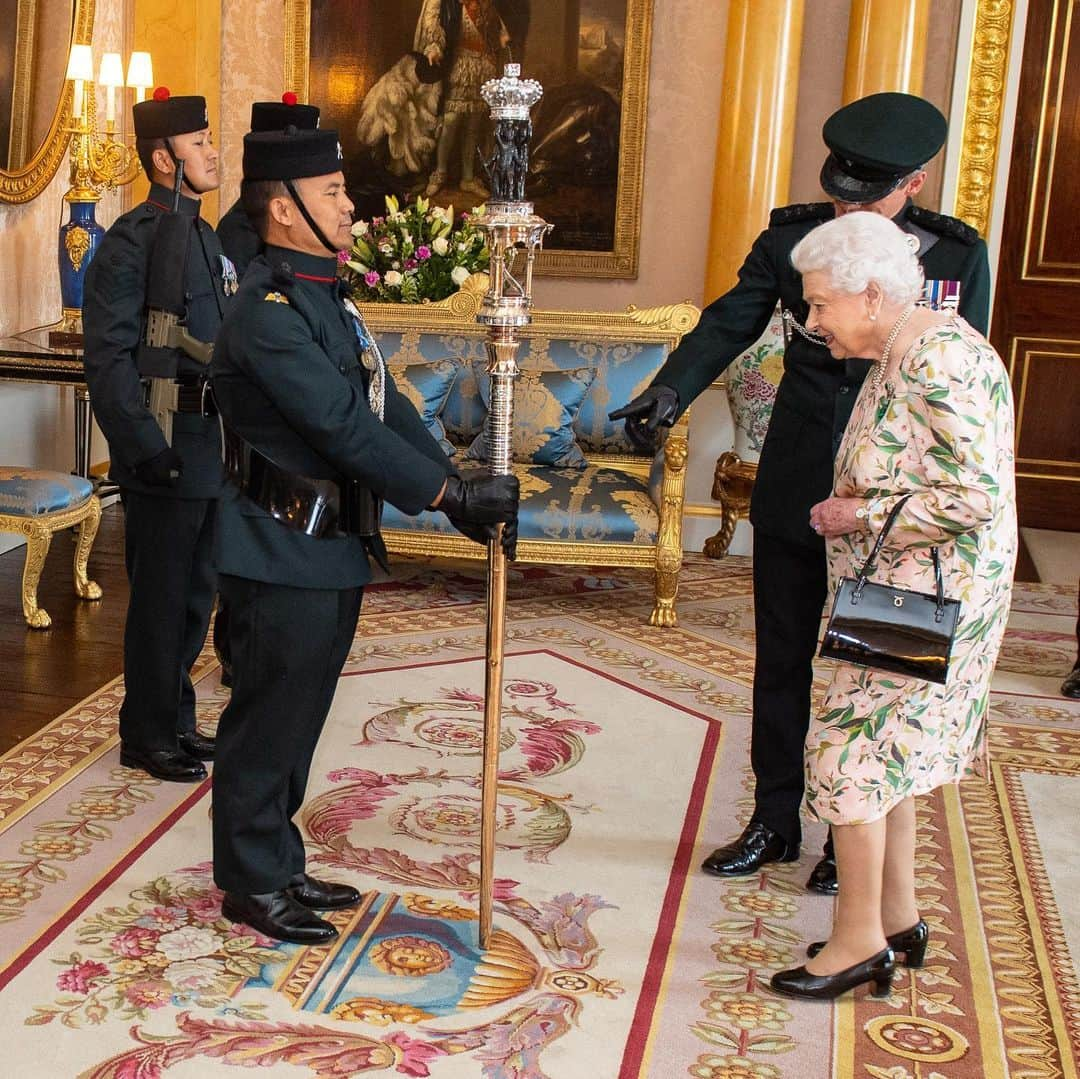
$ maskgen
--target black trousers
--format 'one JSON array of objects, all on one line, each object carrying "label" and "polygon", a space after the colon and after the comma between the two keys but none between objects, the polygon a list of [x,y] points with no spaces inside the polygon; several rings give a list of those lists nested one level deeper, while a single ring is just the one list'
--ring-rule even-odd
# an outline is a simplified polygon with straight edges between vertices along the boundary
[{"label": "black trousers", "polygon": [[217,584],[228,605],[230,644],[234,667],[233,694],[219,721],[213,776],[213,853],[215,882],[225,891],[249,895],[279,890],[305,867],[305,853],[301,833],[292,819],[302,806],[312,759],[356,630],[363,590],[302,589],[222,575]]},{"label": "black trousers", "polygon": [[216,580],[212,562],[212,545],[216,500],[165,498],[126,490],[121,493],[125,511],[125,558],[130,591],[124,638],[125,697],[119,713],[119,731],[123,744],[142,750],[177,749],[177,734],[195,729],[195,694],[189,673],[205,641]]},{"label": "black trousers", "polygon": [[827,592],[827,572],[824,551],[795,543],[755,530],[753,540],[753,563],[756,642],[751,749],[751,760],[756,782],[754,819],[780,834],[790,845],[801,842],[800,807],[804,791],[804,745],[809,725],[813,659],[816,650],[822,612]]}]

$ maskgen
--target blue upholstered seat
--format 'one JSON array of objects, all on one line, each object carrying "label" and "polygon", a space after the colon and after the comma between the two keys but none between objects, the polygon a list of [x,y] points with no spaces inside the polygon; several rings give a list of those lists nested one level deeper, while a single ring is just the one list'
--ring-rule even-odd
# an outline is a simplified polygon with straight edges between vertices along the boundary
[{"label": "blue upholstered seat", "polygon": [[11,467],[0,467],[0,515],[19,517],[37,517],[73,508],[88,500],[94,491],[91,482],[83,477],[45,470]]},{"label": "blue upholstered seat", "polygon": [[[657,538],[658,514],[645,481],[620,471],[591,465],[584,469],[555,469],[548,466],[514,464],[521,487],[518,539],[560,542],[654,544]],[[388,504],[384,509],[383,528],[457,535],[443,513],[427,511],[411,518]]]}]

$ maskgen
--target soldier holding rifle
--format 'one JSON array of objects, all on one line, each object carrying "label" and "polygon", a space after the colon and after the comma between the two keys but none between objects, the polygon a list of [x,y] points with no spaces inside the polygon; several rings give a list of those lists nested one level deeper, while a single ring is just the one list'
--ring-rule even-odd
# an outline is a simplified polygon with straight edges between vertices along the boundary
[{"label": "soldier holding rifle", "polygon": [[205,386],[210,349],[228,299],[237,287],[235,270],[224,255],[213,229],[199,216],[201,196],[219,187],[218,156],[211,139],[204,97],[172,95],[158,87],[152,100],[134,105],[135,145],[151,185],[147,200],[119,218],[105,236],[86,277],[84,308],[86,378],[93,412],[109,443],[111,477],[118,483],[125,510],[125,559],[131,590],[124,639],[125,698],[120,711],[121,762],[164,780],[195,782],[207,776],[202,761],[213,758],[214,742],[195,730],[195,696],[189,672],[205,640],[215,585],[211,556],[215,512],[222,479],[221,444],[218,421]]}]

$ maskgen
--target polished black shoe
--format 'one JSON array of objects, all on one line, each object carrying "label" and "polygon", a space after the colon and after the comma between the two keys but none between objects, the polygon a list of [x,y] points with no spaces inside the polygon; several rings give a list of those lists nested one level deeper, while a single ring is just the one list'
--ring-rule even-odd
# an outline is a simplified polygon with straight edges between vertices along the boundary
[{"label": "polished black shoe", "polygon": [[188,755],[202,761],[213,760],[215,749],[215,739],[201,735],[197,730],[178,734],[178,742],[181,750]]},{"label": "polished black shoe", "polygon": [[285,889],[290,897],[307,908],[329,910],[340,909],[355,906],[361,901],[361,893],[351,886],[315,879],[304,872],[291,878]]},{"label": "polished black shoe", "polygon": [[327,943],[339,936],[336,928],[296,901],[285,889],[269,893],[246,895],[226,892],[222,902],[222,913],[229,921],[243,923],[263,934],[278,940],[306,945]]},{"label": "polished black shoe", "polygon": [[834,857],[825,854],[816,864],[807,881],[806,888],[811,891],[826,895],[836,895],[839,891],[836,863]]},{"label": "polished black shoe", "polygon": [[751,822],[737,840],[714,851],[702,864],[702,870],[712,875],[727,877],[748,875],[757,871],[765,864],[777,861],[787,862],[796,860],[799,855],[798,846],[789,845],[780,835],[758,822]]},{"label": "polished black shoe", "polygon": [[120,762],[125,767],[140,769],[148,773],[153,777],[164,781],[181,782],[197,782],[207,778],[207,771],[202,763],[181,750],[166,749],[156,750],[141,750],[121,744]]},{"label": "polished black shoe", "polygon": [[[887,936],[886,941],[896,956],[904,954],[904,967],[916,969],[923,967],[929,942],[929,928],[926,922],[920,919],[914,926],[901,932]],[[825,941],[811,943],[807,949],[808,958],[813,958],[825,947]]]},{"label": "polished black shoe", "polygon": [[1080,699],[1080,664],[1078,664],[1061,685],[1060,691],[1063,696],[1074,699]]},{"label": "polished black shoe", "polygon": [[873,983],[872,996],[885,997],[889,995],[895,971],[894,955],[889,947],[862,962],[831,975],[814,975],[803,966],[774,974],[770,982],[771,988],[776,992],[784,995],[809,999],[832,999],[862,984]]}]

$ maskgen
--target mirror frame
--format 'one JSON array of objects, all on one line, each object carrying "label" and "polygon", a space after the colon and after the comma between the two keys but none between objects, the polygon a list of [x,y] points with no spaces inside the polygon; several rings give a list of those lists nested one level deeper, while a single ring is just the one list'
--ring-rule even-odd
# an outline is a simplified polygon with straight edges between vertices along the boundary
[{"label": "mirror frame", "polygon": [[[0,168],[0,203],[26,203],[44,191],[58,170],[69,146],[73,87],[70,81],[65,79],[49,131],[29,162],[22,168],[10,171]],[[70,43],[91,43],[96,0],[75,0]]]}]

